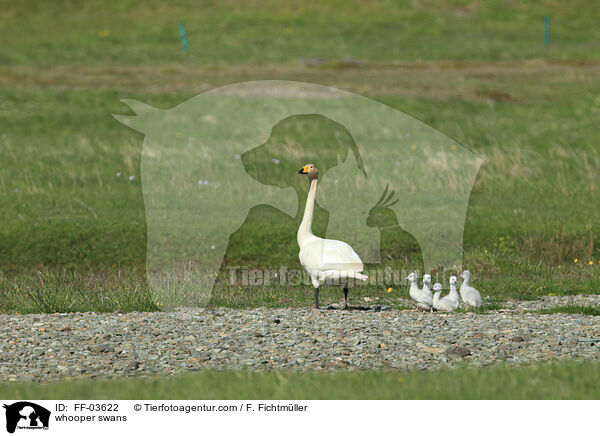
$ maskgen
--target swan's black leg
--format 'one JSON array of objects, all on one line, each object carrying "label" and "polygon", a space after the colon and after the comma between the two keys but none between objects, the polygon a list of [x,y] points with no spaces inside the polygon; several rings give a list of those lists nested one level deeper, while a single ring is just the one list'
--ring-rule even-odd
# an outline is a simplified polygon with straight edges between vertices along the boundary
[{"label": "swan's black leg", "polygon": [[319,309],[319,303],[318,299],[319,293],[319,288],[317,287],[314,288],[315,304],[315,308]]},{"label": "swan's black leg", "polygon": [[344,291],[345,305],[344,309],[348,309],[348,288],[346,287],[344,287]]}]

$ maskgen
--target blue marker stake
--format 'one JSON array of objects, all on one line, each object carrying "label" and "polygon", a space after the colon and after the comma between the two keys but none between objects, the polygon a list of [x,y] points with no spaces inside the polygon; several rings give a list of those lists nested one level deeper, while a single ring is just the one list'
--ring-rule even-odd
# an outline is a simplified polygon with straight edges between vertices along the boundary
[{"label": "blue marker stake", "polygon": [[545,46],[549,46],[550,44],[550,17],[545,15],[544,20],[544,42]]},{"label": "blue marker stake", "polygon": [[185,28],[183,22],[179,22],[180,35],[181,39],[181,43],[184,51],[187,52],[189,51]]}]

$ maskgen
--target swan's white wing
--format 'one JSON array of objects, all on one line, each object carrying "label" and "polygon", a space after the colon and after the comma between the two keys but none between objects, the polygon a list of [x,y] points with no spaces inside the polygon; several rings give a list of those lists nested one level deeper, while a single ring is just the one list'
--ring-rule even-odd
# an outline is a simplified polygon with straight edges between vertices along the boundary
[{"label": "swan's white wing", "polygon": [[480,307],[482,303],[482,299],[480,294],[476,289],[471,287],[467,287],[464,291],[463,301],[464,301],[469,304],[476,307]]},{"label": "swan's white wing", "polygon": [[409,296],[415,301],[418,306],[425,309],[429,309],[433,304],[432,299],[433,297],[431,293],[418,288],[411,285],[409,292]]},{"label": "swan's white wing", "polygon": [[313,271],[327,271],[332,270],[361,272],[364,268],[363,263],[355,251],[346,243],[338,240],[320,239],[316,239],[306,244],[301,248],[300,255],[300,261],[304,267]]},{"label": "swan's white wing", "polygon": [[454,308],[454,304],[450,301],[442,299],[438,304],[439,308],[439,310],[446,311],[452,311],[456,308]]},{"label": "swan's white wing", "polygon": [[364,267],[362,261],[356,252],[352,248],[350,245],[342,241],[336,240],[326,239],[324,240],[323,259],[324,266],[331,265],[333,266],[338,265],[344,268],[350,269],[354,271],[362,271]]},{"label": "swan's white wing", "polygon": [[459,303],[455,300],[454,300],[448,295],[439,300],[436,304],[433,305],[435,309],[443,311],[453,311],[459,307]]},{"label": "swan's white wing", "polygon": [[415,300],[415,304],[420,308],[424,309],[425,310],[429,310],[432,306],[432,302],[425,301]]},{"label": "swan's white wing", "polygon": [[414,300],[419,304],[430,306],[432,305],[432,297],[431,297],[425,293],[421,292],[415,296]]}]

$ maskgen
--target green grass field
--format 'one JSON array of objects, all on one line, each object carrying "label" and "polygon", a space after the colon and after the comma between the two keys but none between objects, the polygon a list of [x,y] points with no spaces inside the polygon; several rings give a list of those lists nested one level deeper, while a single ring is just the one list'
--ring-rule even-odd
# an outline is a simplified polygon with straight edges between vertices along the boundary
[{"label": "green grass field", "polygon": [[[600,4],[579,0],[572,2],[443,1],[301,2],[178,2],[177,6],[158,1],[142,4],[133,1],[47,2],[32,0],[2,4],[0,12],[0,313],[95,311],[148,311],[160,309],[149,293],[146,278],[146,218],[139,173],[143,136],[117,122],[111,114],[133,114],[119,99],[135,99],[166,110],[208,89],[243,81],[269,79],[302,81],[333,86],[375,99],[425,122],[485,159],[472,190],[464,230],[463,261],[493,310],[505,299],[532,299],[544,295],[596,294],[600,292],[600,219],[596,205],[600,203],[600,150],[598,146],[600,105]],[[387,373],[298,374],[294,373],[204,373],[181,378],[92,382],[74,381],[58,385],[3,385],[3,396],[23,397],[136,398],[239,398],[317,398],[316,386],[330,398],[598,398],[597,364],[570,363],[518,369],[501,368],[401,374]],[[259,211],[232,237],[210,304],[237,308],[311,306],[312,290],[302,286],[238,287],[227,284],[227,265],[245,265],[255,269],[283,265],[300,269],[295,233],[302,212],[272,229],[270,211]],[[400,228],[382,235],[381,268],[410,269],[422,266],[418,245]],[[368,285],[351,293],[351,303],[358,304],[367,296],[397,307],[407,288]],[[179,21],[185,21],[190,50],[183,52],[179,37]],[[551,45],[543,44],[543,17],[552,18]],[[597,308],[567,307],[549,310],[598,315]],[[324,289],[321,295],[324,304],[339,300],[338,289]],[[327,213],[317,209],[315,229],[322,232],[327,226]],[[439,375],[445,383],[421,390],[423,383]],[[293,141],[302,142],[306,133],[299,127]],[[331,130],[313,130],[324,138]]]},{"label": "green grass field", "polygon": [[216,372],[208,371],[190,375],[167,378],[141,378],[97,381],[73,380],[60,383],[40,384],[36,383],[22,384],[13,383],[0,385],[0,390],[5,398],[66,399],[109,399],[117,397],[121,399],[357,399],[555,399],[598,399],[600,395],[600,377],[599,364],[594,362],[565,362],[515,368],[505,367],[481,368],[477,369],[465,368],[419,372],[337,372],[333,373],[263,372]]},{"label": "green grass field", "polygon": [[[253,3],[167,7],[157,3],[155,14],[135,3],[42,4],[9,5],[0,12],[0,40],[5,42],[0,65],[0,183],[1,311],[10,312],[96,310],[152,310],[153,303],[144,292],[146,235],[145,217],[139,173],[142,136],[115,121],[110,114],[130,112],[118,99],[135,98],[162,109],[171,107],[206,89],[234,82],[265,78],[305,81],[332,85],[374,98],[426,122],[485,159],[473,189],[466,220],[463,263],[473,271],[477,285],[496,301],[508,298],[530,299],[543,294],[598,293],[599,286],[598,215],[591,206],[598,203],[600,156],[597,146],[599,99],[597,6],[581,3],[587,14],[580,14],[556,1],[532,6],[456,1],[439,8],[432,2],[414,4],[378,2],[355,9],[341,3],[310,3],[302,7],[277,2],[266,8]],[[224,264],[263,267],[284,264],[299,268],[294,231],[300,215],[273,242],[253,244],[253,250],[231,243]],[[313,297],[302,288],[236,289],[224,283],[213,294],[211,304],[242,307],[266,305],[307,305]],[[420,253],[399,232],[389,232],[382,244],[382,268],[419,268]],[[271,217],[260,215],[243,229],[245,239],[265,241],[264,225]],[[177,22],[185,17],[191,52],[184,53],[179,43]],[[543,46],[543,15],[552,15],[552,44]],[[384,288],[364,290],[367,294],[384,295]],[[316,215],[323,230],[327,217]]]}]

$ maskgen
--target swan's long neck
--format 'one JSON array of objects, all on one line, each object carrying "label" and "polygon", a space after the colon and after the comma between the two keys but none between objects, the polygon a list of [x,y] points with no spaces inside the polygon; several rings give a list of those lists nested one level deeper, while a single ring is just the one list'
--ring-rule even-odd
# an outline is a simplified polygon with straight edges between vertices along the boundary
[{"label": "swan's long neck", "polygon": [[450,284],[450,294],[454,295],[458,295],[456,285],[454,284]]},{"label": "swan's long neck", "polygon": [[314,236],[312,232],[312,226],[314,207],[315,200],[316,196],[318,179],[311,180],[311,182],[308,194],[303,217],[302,221],[298,230],[297,237],[298,244],[301,246],[305,240],[313,236]]}]

